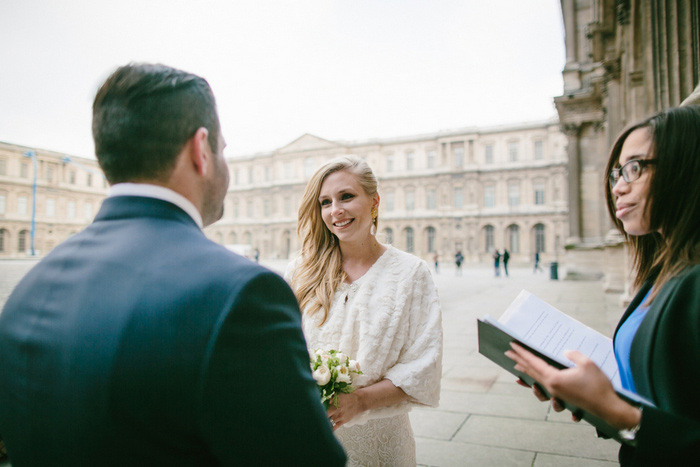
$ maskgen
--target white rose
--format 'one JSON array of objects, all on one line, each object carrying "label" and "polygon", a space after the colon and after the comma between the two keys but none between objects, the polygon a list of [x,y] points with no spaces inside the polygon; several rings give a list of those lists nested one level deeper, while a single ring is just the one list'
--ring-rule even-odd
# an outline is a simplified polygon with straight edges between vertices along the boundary
[{"label": "white rose", "polygon": [[338,375],[336,379],[337,382],[347,383],[351,383],[351,380],[349,371],[347,367],[345,366],[341,366],[339,367],[338,368]]},{"label": "white rose", "polygon": [[325,365],[321,365],[312,373],[313,377],[319,386],[325,386],[330,381],[331,375],[330,371]]},{"label": "white rose", "polygon": [[359,362],[358,362],[354,360],[350,360],[349,365],[349,370],[356,372],[357,372],[361,371]]},{"label": "white rose", "polygon": [[321,355],[325,353],[325,351],[324,350],[319,348],[314,351],[315,355]]},{"label": "white rose", "polygon": [[347,362],[347,357],[343,352],[339,352],[335,354],[335,357],[340,361],[341,365],[345,365]]}]

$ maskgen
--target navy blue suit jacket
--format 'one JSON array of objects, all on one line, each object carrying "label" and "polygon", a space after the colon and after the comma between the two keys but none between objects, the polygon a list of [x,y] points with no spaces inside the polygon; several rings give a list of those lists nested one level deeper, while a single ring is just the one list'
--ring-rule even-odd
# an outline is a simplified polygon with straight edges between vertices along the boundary
[{"label": "navy blue suit jacket", "polygon": [[66,465],[231,465],[235,464],[342,465],[346,457],[334,437],[309,368],[309,358],[300,326],[300,312],[291,290],[280,277],[208,240],[188,215],[173,204],[155,199],[129,196],[108,198],[90,227],[60,245],[26,275],[11,294],[0,317],[0,426],[13,466]]}]

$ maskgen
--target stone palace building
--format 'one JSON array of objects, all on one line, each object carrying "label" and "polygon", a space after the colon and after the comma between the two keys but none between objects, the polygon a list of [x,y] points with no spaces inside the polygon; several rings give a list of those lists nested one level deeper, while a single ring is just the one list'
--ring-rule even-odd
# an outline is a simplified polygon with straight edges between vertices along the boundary
[{"label": "stone palace building", "polygon": [[624,291],[629,288],[629,272],[631,268],[623,240],[608,218],[602,184],[610,147],[623,128],[658,111],[679,105],[700,84],[700,2],[696,0],[561,0],[565,36],[566,64],[563,71],[564,93],[554,99],[562,128],[568,139],[569,228],[565,262],[568,276],[591,277],[604,277],[606,291]]},{"label": "stone palace building", "polygon": [[[96,161],[91,159],[81,158],[55,152],[0,142],[0,258],[25,257],[32,254],[32,243],[35,255],[42,256],[71,235],[81,230],[91,222],[107,192],[108,186]],[[32,218],[34,218],[34,233],[32,242]]]},{"label": "stone palace building", "polygon": [[[296,230],[298,205],[307,181],[317,168],[327,160],[343,154],[354,154],[366,159],[376,172],[380,183],[379,235],[381,240],[431,261],[436,253],[442,261],[451,262],[456,251],[461,251],[467,262],[489,261],[494,250],[508,248],[514,262],[532,262],[535,251],[540,251],[543,263],[561,257],[568,231],[568,203],[566,138],[559,130],[558,120],[490,128],[471,128],[430,134],[356,142],[330,141],[306,134],[288,145],[271,152],[228,159],[231,181],[223,219],[205,229],[206,236],[248,254],[258,249],[262,258],[290,258],[299,248]],[[0,142],[0,257],[24,257],[31,255],[32,205],[35,199],[34,254],[41,256],[91,222],[107,192],[108,186],[96,161]],[[36,161],[36,198],[32,195]]]},{"label": "stone palace building", "polygon": [[287,258],[294,255],[300,245],[295,231],[298,205],[307,182],[318,167],[331,158],[352,153],[367,160],[380,181],[379,239],[431,262],[436,253],[442,261],[452,261],[456,251],[461,251],[467,262],[489,261],[494,250],[507,248],[515,262],[532,262],[535,251],[541,251],[541,261],[556,260],[562,253],[569,230],[566,137],[560,132],[558,120],[542,122],[489,128],[472,128],[403,137],[354,142],[332,141],[306,134],[286,146],[270,152],[229,159],[231,181],[223,219],[206,229],[207,235],[222,244],[237,244],[259,250],[262,258]]}]

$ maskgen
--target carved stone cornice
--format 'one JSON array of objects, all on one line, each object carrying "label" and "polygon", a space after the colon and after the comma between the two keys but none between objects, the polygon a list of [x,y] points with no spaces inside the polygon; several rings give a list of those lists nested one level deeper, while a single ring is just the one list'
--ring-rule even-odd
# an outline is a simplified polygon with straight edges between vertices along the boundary
[{"label": "carved stone cornice", "polygon": [[605,121],[605,111],[603,104],[602,94],[596,86],[591,92],[577,93],[556,97],[554,100],[559,115],[560,125],[563,129],[567,125],[575,125],[592,124]]},{"label": "carved stone cornice", "polygon": [[560,125],[561,130],[566,136],[571,137],[578,137],[580,133],[582,125],[579,123],[574,123],[568,122],[570,123],[564,123]]}]

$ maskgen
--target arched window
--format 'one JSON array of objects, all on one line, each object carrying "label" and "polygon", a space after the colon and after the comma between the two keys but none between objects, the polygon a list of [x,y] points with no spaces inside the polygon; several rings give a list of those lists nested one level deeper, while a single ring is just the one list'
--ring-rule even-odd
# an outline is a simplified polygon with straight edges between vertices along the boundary
[{"label": "arched window", "polygon": [[414,251],[414,231],[411,227],[407,227],[405,230],[405,236],[406,252],[413,253]]},{"label": "arched window", "polygon": [[427,245],[427,249],[428,253],[435,253],[436,251],[436,231],[434,227],[431,226],[426,229]]},{"label": "arched window", "polygon": [[485,250],[487,253],[492,251],[494,248],[494,227],[491,225],[486,225],[484,228],[484,240]]},{"label": "arched window", "polygon": [[229,244],[237,244],[237,236],[236,232],[230,232],[229,235]]},{"label": "arched window", "polygon": [[26,251],[27,249],[27,240],[28,232],[27,230],[23,230],[19,232],[18,239],[18,252],[22,253]]},{"label": "arched window", "polygon": [[386,228],[384,231],[385,239],[386,243],[391,244],[393,244],[393,230],[390,228]]},{"label": "arched window", "polygon": [[8,231],[4,229],[0,229],[0,252],[4,252],[6,251],[5,246],[9,239],[9,233]]},{"label": "arched window", "polygon": [[519,226],[514,224],[508,227],[508,247],[511,253],[519,253],[519,248],[520,244],[519,237]]},{"label": "arched window", "polygon": [[245,243],[249,245],[252,245],[252,234],[249,232],[245,232],[244,236],[245,238]]},{"label": "arched window", "polygon": [[534,226],[535,246],[535,252],[545,252],[545,226],[542,224],[537,224]]}]

